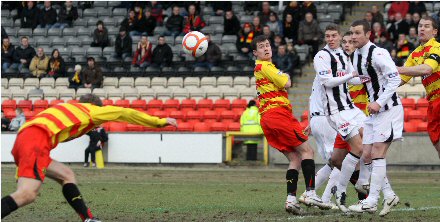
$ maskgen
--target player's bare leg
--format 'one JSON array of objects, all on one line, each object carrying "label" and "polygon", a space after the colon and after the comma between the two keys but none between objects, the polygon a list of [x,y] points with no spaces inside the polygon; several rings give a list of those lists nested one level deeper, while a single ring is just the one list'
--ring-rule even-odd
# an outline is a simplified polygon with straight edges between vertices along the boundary
[{"label": "player's bare leg", "polygon": [[37,196],[42,183],[40,180],[29,178],[19,177],[17,181],[17,190],[9,196],[3,197],[1,202],[2,212],[1,218],[5,217],[20,207],[22,207],[31,203],[35,200]]},{"label": "player's bare leg", "polygon": [[76,181],[74,173],[70,168],[63,164],[54,160],[53,160],[49,166],[48,165],[46,176],[58,182],[62,187],[62,191],[65,198],[70,205],[78,214],[83,221],[99,221],[94,218],[89,208],[86,206],[82,196],[76,184]]}]

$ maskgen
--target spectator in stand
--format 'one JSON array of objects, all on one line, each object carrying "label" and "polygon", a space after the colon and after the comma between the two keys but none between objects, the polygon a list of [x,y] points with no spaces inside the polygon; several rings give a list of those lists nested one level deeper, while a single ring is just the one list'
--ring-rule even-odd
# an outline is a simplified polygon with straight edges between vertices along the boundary
[{"label": "spectator in stand", "polygon": [[415,27],[417,32],[417,28],[420,21],[421,17],[419,13],[415,12],[412,16],[412,24],[411,22],[410,27]]},{"label": "spectator in stand", "polygon": [[404,62],[405,61],[403,61],[397,57],[397,54],[396,49],[392,49],[390,52],[391,57],[394,62],[396,66],[403,66]]},{"label": "spectator in stand", "polygon": [[319,42],[322,36],[322,32],[317,21],[314,19],[312,13],[308,12],[305,16],[305,20],[300,22],[298,32],[298,42],[301,44],[306,44],[312,46],[313,50],[313,52],[312,56],[314,56],[318,51],[319,46]]},{"label": "spectator in stand", "polygon": [[224,18],[224,35],[237,35],[239,32],[241,27],[240,22],[237,17],[238,16],[234,15],[233,11],[229,10],[230,11],[226,11]]},{"label": "spectator in stand", "polygon": [[214,15],[219,16],[224,16],[227,11],[232,11],[232,2],[230,1],[212,1],[214,2],[210,2],[212,7],[213,7]]},{"label": "spectator in stand", "polygon": [[261,10],[258,14],[259,17],[262,24],[267,24],[265,23],[269,22],[270,17],[271,13],[275,13],[272,11],[271,11],[269,2],[267,1],[263,1],[265,2],[262,2]]},{"label": "spectator in stand", "polygon": [[285,73],[288,73],[290,76],[293,72],[293,69],[292,58],[288,55],[286,47],[286,45],[281,45],[279,46],[278,47],[277,52],[274,57],[273,62],[278,69]]},{"label": "spectator in stand", "polygon": [[390,32],[390,37],[393,42],[397,41],[399,34],[408,34],[409,32],[409,24],[404,20],[403,19],[401,14],[400,13],[396,13],[395,16],[395,22],[389,27],[388,32],[389,34]]},{"label": "spectator in stand", "polygon": [[151,3],[147,3],[147,7],[151,13],[151,15],[159,26],[162,26],[163,24],[163,7],[161,3],[162,2],[154,1],[149,2]]},{"label": "spectator in stand", "polygon": [[104,23],[100,20],[96,23],[97,27],[94,31],[93,36],[93,42],[91,43],[91,47],[99,47],[104,48],[108,46],[109,44],[109,40],[108,31],[106,27],[104,27]]},{"label": "spectator in stand", "polygon": [[370,24],[370,27],[374,26],[373,25],[373,16],[372,12],[368,11],[365,13],[364,19]]},{"label": "spectator in stand", "polygon": [[83,87],[82,78],[81,69],[82,69],[81,65],[76,64],[74,68],[74,73],[70,76],[69,77],[69,88],[72,88],[76,90],[79,88]]},{"label": "spectator in stand", "polygon": [[54,24],[53,28],[58,28],[63,29],[66,27],[72,27],[75,20],[78,19],[78,12],[77,7],[74,7],[72,3],[72,1],[66,1],[64,6],[60,9],[58,16],[58,22]]},{"label": "spectator in stand", "polygon": [[116,57],[119,58],[125,59],[126,57],[130,57],[132,54],[132,38],[128,35],[125,27],[121,27],[119,31],[119,35],[116,37],[115,44],[115,49]]},{"label": "spectator in stand", "polygon": [[11,67],[14,61],[15,48],[14,47],[10,42],[10,41],[9,37],[3,37],[2,40],[2,47],[1,58],[2,70],[3,72],[7,70],[10,66]]},{"label": "spectator in stand", "polygon": [[[287,43],[287,52],[290,57],[291,57],[292,65],[293,68],[298,67],[300,67],[300,59],[292,43]],[[295,72],[291,73],[294,74],[295,74]],[[301,75],[301,71],[299,74]]]},{"label": "spectator in stand", "polygon": [[206,37],[208,42],[208,47],[206,52],[201,56],[197,58],[196,59],[195,67],[205,67],[210,69],[211,68],[220,64],[221,60],[222,53],[220,48],[218,45],[211,41],[211,35],[207,33]]},{"label": "spectator in stand", "polygon": [[21,18],[21,28],[30,28],[35,29],[37,26],[39,21],[40,11],[37,7],[36,8],[33,1],[29,1],[25,4],[27,4],[27,7],[23,8],[20,18]]},{"label": "spectator in stand", "polygon": [[385,33],[382,33],[380,36],[380,42],[376,44],[378,45],[376,46],[378,46],[385,49],[390,52],[391,52],[391,51],[394,47],[392,42],[388,39]]},{"label": "spectator in stand", "polygon": [[36,77],[40,78],[41,77],[45,77],[47,73],[48,68],[49,58],[46,56],[44,51],[43,48],[38,48],[37,51],[37,53],[31,61],[29,68],[30,71],[33,76]]},{"label": "spectator in stand", "polygon": [[293,16],[291,14],[287,14],[284,21],[282,30],[283,30],[282,36],[283,34],[286,42],[291,42],[295,44],[296,44],[298,35],[298,22],[293,20]]},{"label": "spectator in stand", "polygon": [[253,27],[252,28],[255,34],[255,36],[261,35],[263,32],[261,22],[260,23],[260,18],[257,16],[253,18],[253,24],[252,22]]},{"label": "spectator in stand", "polygon": [[139,22],[139,28],[138,30],[142,33],[144,33],[148,35],[149,36],[153,36],[155,27],[156,27],[156,21],[154,17],[152,17],[151,12],[149,8],[148,8],[144,11],[144,15],[143,17]]},{"label": "spectator in stand", "polygon": [[190,4],[188,8],[188,12],[189,14],[185,21],[185,25],[183,31],[184,35],[185,34],[191,31],[199,31],[204,27],[206,26],[206,23],[204,22],[202,17],[198,14],[196,10],[196,6],[194,4]]},{"label": "spectator in stand", "polygon": [[95,88],[100,88],[102,85],[103,79],[103,75],[101,69],[96,65],[95,60],[93,57],[89,57],[88,56],[87,61],[88,66],[82,71],[82,77],[81,79],[84,84],[83,87],[85,88],[89,88],[93,90]]},{"label": "spectator in stand", "polygon": [[153,51],[152,56],[152,63],[151,65],[155,67],[170,67],[172,62],[173,56],[172,50],[170,46],[166,43],[165,38],[164,36],[159,36],[158,40],[158,44]]},{"label": "spectator in stand", "polygon": [[268,25],[271,31],[278,35],[278,34],[282,33],[282,23],[279,21],[277,16],[276,13],[272,12],[269,17],[269,21],[265,24]]},{"label": "spectator in stand", "polygon": [[151,64],[152,54],[152,45],[148,40],[148,39],[147,35],[142,35],[141,39],[137,46],[133,59],[132,65],[137,66],[144,68],[150,65]]},{"label": "spectator in stand", "polygon": [[15,111],[16,113],[16,117],[12,119],[9,125],[9,130],[12,131],[18,131],[22,125],[26,122],[26,119],[22,109],[21,108],[17,108]]},{"label": "spectator in stand", "polygon": [[64,60],[60,54],[58,49],[54,49],[52,52],[51,57],[49,60],[49,63],[47,73],[48,73],[48,77],[52,77],[56,79],[56,78],[60,77],[64,77],[66,74],[66,68]]},{"label": "spectator in stand", "polygon": [[255,1],[245,1],[244,4],[244,8],[246,15],[254,15],[255,10],[256,11],[259,11],[260,10],[260,6],[259,8],[260,3]]},{"label": "spectator in stand", "polygon": [[7,118],[6,118],[3,110],[1,110],[1,131],[7,131],[9,130],[10,120]]},{"label": "spectator in stand", "polygon": [[313,19],[317,20],[317,9],[315,5],[312,1],[304,1],[301,10],[301,15],[305,17],[301,18],[301,21],[303,18],[304,20],[307,13],[311,13],[313,15]]},{"label": "spectator in stand", "polygon": [[143,9],[142,5],[145,3],[140,2],[136,2],[134,7],[135,17],[139,22],[142,19],[143,15]]},{"label": "spectator in stand", "polygon": [[413,21],[412,14],[408,13],[407,13],[405,17],[405,21],[406,21],[408,25],[409,23],[409,26],[412,26],[413,25]]},{"label": "spectator in stand", "polygon": [[424,2],[420,1],[411,1],[409,4],[409,13],[414,14],[414,13],[418,13],[420,15],[427,12],[426,6],[425,6]]},{"label": "spectator in stand", "polygon": [[175,5],[174,5],[172,9],[172,15],[169,17],[168,18],[165,25],[167,29],[163,34],[166,36],[173,36],[173,38],[181,34],[183,29],[184,17],[180,15],[180,10],[179,6]]},{"label": "spectator in stand", "polygon": [[242,30],[240,30],[236,45],[237,46],[237,50],[243,54],[248,56],[252,56],[251,52],[252,52],[251,48],[251,44],[255,35],[254,31],[253,31],[251,26],[249,23],[245,23]]},{"label": "spectator in stand", "polygon": [[383,15],[380,11],[377,5],[373,5],[372,8],[372,12],[371,10],[373,17],[373,24],[377,22],[379,22],[383,27],[384,25],[384,19]]},{"label": "spectator in stand", "polygon": [[286,18],[289,13],[292,17],[292,20],[296,22],[297,23],[299,23],[300,19],[301,21],[303,17],[301,14],[301,10],[300,6],[297,1],[291,1],[286,7],[283,12],[283,21],[286,21]]},{"label": "spectator in stand", "polygon": [[409,35],[407,36],[407,40],[411,43],[416,47],[420,44],[419,43],[417,31],[416,27],[411,27],[409,31]]},{"label": "spectator in stand", "polygon": [[24,68],[29,68],[29,63],[30,65],[31,61],[36,54],[35,50],[33,47],[29,46],[29,42],[28,37],[22,37],[21,40],[21,46],[16,48],[15,51],[14,62],[15,62],[11,67],[20,71]]},{"label": "spectator in stand", "polygon": [[410,54],[415,48],[413,44],[408,41],[405,34],[399,34],[398,40],[395,45],[395,48],[397,53],[396,57],[404,61],[407,59]]},{"label": "spectator in stand", "polygon": [[277,53],[278,49],[279,46],[283,45],[287,44],[286,43],[283,39],[281,35],[275,35],[274,37],[274,41],[273,45],[274,47],[272,49],[273,53],[271,54],[275,55]]},{"label": "spectator in stand", "polygon": [[136,27],[136,26],[138,22],[135,17],[135,13],[133,9],[130,9],[128,18],[125,18],[121,23],[121,27],[124,27],[126,31],[127,32],[131,35],[129,36],[133,36],[132,32],[135,31]]},{"label": "spectator in stand", "polygon": [[406,15],[409,11],[409,3],[406,1],[396,1],[392,2],[391,6],[388,11],[388,19],[390,16],[394,16],[396,13],[400,13],[402,15]]},{"label": "spectator in stand", "polygon": [[379,22],[375,22],[373,25],[373,26],[370,37],[370,41],[376,44],[380,42],[380,38],[382,34],[386,35],[388,39],[388,34],[387,34],[385,29]]},{"label": "spectator in stand", "polygon": [[272,47],[273,47],[274,43],[274,33],[271,31],[269,26],[268,25],[264,25],[266,26],[263,26],[263,32],[262,34],[266,36],[268,39]]},{"label": "spectator in stand", "polygon": [[52,9],[51,1],[44,1],[44,7],[40,12],[40,21],[38,26],[37,27],[50,29],[52,26],[56,24],[57,20],[57,13],[55,9],[53,7]]}]

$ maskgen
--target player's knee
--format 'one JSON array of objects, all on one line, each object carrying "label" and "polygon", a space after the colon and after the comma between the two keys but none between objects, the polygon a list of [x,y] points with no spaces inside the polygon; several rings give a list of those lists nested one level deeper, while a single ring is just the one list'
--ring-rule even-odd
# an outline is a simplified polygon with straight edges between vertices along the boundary
[{"label": "player's knee", "polygon": [[33,190],[22,190],[17,193],[19,197],[23,203],[23,205],[29,204],[35,201],[36,197],[37,199],[38,192]]},{"label": "player's knee", "polygon": [[340,159],[336,158],[335,159],[331,159],[331,162],[332,166],[337,167],[335,168],[341,169],[342,161]]}]

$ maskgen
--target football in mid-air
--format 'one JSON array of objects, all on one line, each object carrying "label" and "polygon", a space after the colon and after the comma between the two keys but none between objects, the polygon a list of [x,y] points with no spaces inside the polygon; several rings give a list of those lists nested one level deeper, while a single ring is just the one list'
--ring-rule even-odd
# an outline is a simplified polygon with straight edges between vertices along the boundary
[{"label": "football in mid-air", "polygon": [[202,55],[207,51],[208,45],[208,41],[205,35],[200,32],[196,31],[191,31],[185,35],[182,41],[182,47],[184,52],[193,56],[194,57],[198,57]]}]

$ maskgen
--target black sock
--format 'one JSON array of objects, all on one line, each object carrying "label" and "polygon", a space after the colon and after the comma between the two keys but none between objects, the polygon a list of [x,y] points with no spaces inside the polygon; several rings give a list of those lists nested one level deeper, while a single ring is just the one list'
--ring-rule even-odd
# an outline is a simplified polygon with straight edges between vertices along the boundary
[{"label": "black sock", "polygon": [[78,213],[82,220],[86,218],[92,218],[93,216],[90,210],[90,209],[87,208],[80,192],[76,185],[72,183],[68,183],[63,186],[62,191],[65,198],[72,208]]},{"label": "black sock", "polygon": [[359,177],[359,174],[360,170],[355,170],[352,175],[350,179],[350,181],[354,186],[357,182]]},{"label": "black sock", "polygon": [[315,188],[315,163],[313,159],[304,159],[303,161],[302,159],[301,165],[305,181],[306,189],[307,191],[316,189]]},{"label": "black sock", "polygon": [[287,191],[288,196],[289,195],[296,196],[297,186],[299,172],[297,170],[293,169],[288,169],[286,173]]},{"label": "black sock", "polygon": [[3,197],[1,201],[1,217],[2,219],[7,216],[14,211],[18,209],[18,207],[15,201],[12,197],[8,195],[8,196]]}]

